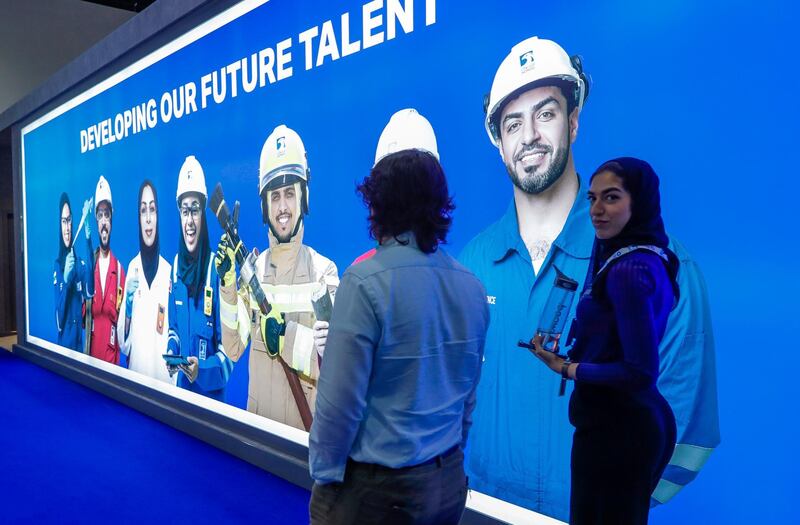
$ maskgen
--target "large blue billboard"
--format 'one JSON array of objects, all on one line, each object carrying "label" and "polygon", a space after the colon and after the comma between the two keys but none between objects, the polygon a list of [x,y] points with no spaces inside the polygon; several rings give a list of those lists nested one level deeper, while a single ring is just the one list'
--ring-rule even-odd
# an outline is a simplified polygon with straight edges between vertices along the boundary
[{"label": "large blue billboard", "polygon": [[[693,289],[662,355],[662,389],[671,390],[682,444],[653,503],[666,502],[651,514],[654,523],[695,522],[701,516],[720,522],[752,522],[789,520],[777,510],[756,510],[752,496],[734,498],[748,472],[757,478],[788,480],[797,454],[764,468],[751,444],[769,442],[771,450],[792,451],[797,425],[778,433],[779,410],[753,401],[755,392],[784,396],[771,364],[758,373],[746,371],[753,359],[743,348],[755,332],[789,342],[789,296],[798,291],[796,282],[758,285],[760,276],[789,275],[799,247],[792,241],[789,194],[783,174],[791,171],[779,153],[792,147],[781,103],[797,110],[780,82],[767,76],[771,90],[756,89],[770,70],[796,76],[776,51],[787,28],[764,4],[757,9],[687,2],[643,4],[535,3],[511,0],[496,3],[389,0],[296,3],[243,1],[25,126],[22,131],[27,338],[33,342],[89,362],[101,361],[172,393],[188,390],[204,395],[187,398],[226,411],[230,405],[284,424],[288,435],[304,427],[303,417],[291,413],[298,403],[279,368],[270,368],[270,346],[234,293],[225,297],[213,261],[222,230],[207,205],[216,184],[221,182],[228,204],[241,203],[237,233],[248,247],[260,250],[259,276],[278,268],[267,292],[272,301],[284,302],[289,329],[282,344],[312,412],[314,380],[325,360],[314,354],[312,304],[284,286],[304,284],[307,296],[334,295],[339,276],[358,256],[374,246],[355,185],[369,173],[380,133],[394,112],[413,107],[430,121],[437,135],[439,153],[457,206],[447,249],[454,256],[513,207],[513,186],[484,126],[484,101],[500,64],[514,46],[533,36],[554,40],[570,54],[579,54],[591,84],[572,149],[576,169],[584,181],[604,160],[628,154],[648,160],[661,177],[663,211],[668,232],[679,241]],[[512,302],[513,287],[550,287],[551,242],[527,274],[487,288],[495,338],[489,342],[467,466],[474,487],[494,498],[562,520],[567,520],[570,431],[566,403],[535,358],[504,342],[532,336],[540,307]],[[262,199],[266,172],[261,150],[291,148],[288,129],[299,137],[306,153],[291,211],[284,218]],[[289,221],[289,234],[308,259],[306,281],[281,280],[277,246],[283,219]],[[179,186],[189,184],[190,172],[203,174],[205,195],[194,209]],[[162,355],[176,349],[198,364],[169,369]],[[205,279],[188,285],[176,277],[193,263]],[[575,247],[575,279],[583,280],[588,257]],[[786,481],[771,483],[771,499],[789,499]],[[184,260],[196,237],[203,256]],[[108,188],[114,205],[96,212]],[[192,323],[205,324],[201,334],[183,335]],[[480,274],[474,250],[462,257]],[[718,412],[723,424],[723,447],[711,454],[719,441]],[[510,516],[534,516],[497,503]],[[736,414],[742,406],[752,408],[748,422]],[[101,257],[109,246],[119,268]],[[758,131],[746,137],[731,130]],[[586,198],[583,183],[575,199]]]}]

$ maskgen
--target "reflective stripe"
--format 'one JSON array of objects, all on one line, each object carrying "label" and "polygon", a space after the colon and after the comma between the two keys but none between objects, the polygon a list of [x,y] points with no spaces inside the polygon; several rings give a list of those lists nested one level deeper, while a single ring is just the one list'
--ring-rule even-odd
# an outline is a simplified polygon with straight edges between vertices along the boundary
[{"label": "reflective stripe", "polygon": [[238,326],[238,309],[236,304],[229,304],[223,300],[220,300],[220,319],[225,326],[233,330],[237,330]]},{"label": "reflective stripe", "polygon": [[309,313],[313,312],[313,307],[309,301],[307,308],[304,303],[287,303],[281,302],[269,301],[270,305],[272,306],[272,310],[281,313]]},{"label": "reflective stripe", "polygon": [[210,282],[212,271],[212,264],[214,264],[214,255],[212,251],[212,255],[209,260],[208,264],[205,287],[210,287]]},{"label": "reflective stripe", "polygon": [[702,468],[709,458],[714,449],[687,444],[678,443],[676,446],[669,464],[687,469],[696,472]]},{"label": "reflective stripe", "polygon": [[243,319],[249,320],[247,322],[237,323],[236,329],[238,330],[240,341],[245,346],[249,343],[250,335],[249,312],[242,298],[237,293],[237,315]]},{"label": "reflective stripe", "polygon": [[[313,312],[313,307],[311,302],[313,297],[317,295],[324,284],[317,282],[292,285],[274,285],[262,284],[262,287],[270,304],[277,308],[282,312],[286,313],[295,312]],[[254,305],[256,303],[251,297],[251,301]]]},{"label": "reflective stripe", "polygon": [[661,476],[662,479],[665,479],[674,483],[685,486],[692,482],[697,477],[699,473],[694,471],[689,470],[682,467],[671,465],[667,465]]},{"label": "reflective stripe", "polygon": [[233,368],[233,362],[229,359],[225,353],[221,344],[220,344],[217,351],[216,355],[218,356],[220,362],[220,366],[223,376],[225,382],[227,383]]},{"label": "reflective stripe", "polygon": [[664,479],[660,479],[658,484],[651,497],[662,504],[667,502],[679,492],[683,487],[683,486]]},{"label": "reflective stripe", "polygon": [[177,275],[178,259],[178,255],[177,252],[174,258],[172,269],[173,269],[173,283],[177,283]]}]

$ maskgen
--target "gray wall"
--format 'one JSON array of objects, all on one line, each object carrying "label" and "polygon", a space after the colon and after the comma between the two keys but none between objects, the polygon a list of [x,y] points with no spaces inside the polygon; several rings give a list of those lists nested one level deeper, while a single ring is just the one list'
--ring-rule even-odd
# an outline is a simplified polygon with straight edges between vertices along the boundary
[{"label": "gray wall", "polygon": [[16,303],[14,290],[15,286],[14,267],[13,222],[13,199],[11,166],[12,162],[10,140],[11,136],[10,129],[0,130],[0,336],[15,331],[15,307]]},{"label": "gray wall", "polygon": [[[134,13],[78,0],[0,0],[0,114],[86,50],[133,16]],[[13,199],[10,128],[0,130],[0,335],[14,330],[15,283],[13,261]]]},{"label": "gray wall", "polygon": [[132,12],[107,7],[79,0],[0,0],[0,114],[57,71],[133,16]]}]

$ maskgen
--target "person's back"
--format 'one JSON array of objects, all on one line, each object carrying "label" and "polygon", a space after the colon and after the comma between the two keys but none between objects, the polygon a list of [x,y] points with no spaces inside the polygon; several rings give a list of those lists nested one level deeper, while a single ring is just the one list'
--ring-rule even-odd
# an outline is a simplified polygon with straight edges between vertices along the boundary
[{"label": "person's back", "polygon": [[466,501],[467,482],[463,467],[463,453],[471,421],[489,317],[484,288],[475,276],[439,248],[451,225],[452,204],[430,124],[413,110],[396,112],[381,135],[372,172],[358,188],[369,210],[370,235],[380,242],[375,254],[350,267],[342,278],[333,311],[318,386],[316,413],[309,440],[309,462],[314,484],[310,506],[311,524],[393,523],[449,525],[459,522]]},{"label": "person's back", "polygon": [[367,395],[368,401],[358,435],[349,456],[357,461],[382,462],[371,451],[389,449],[394,451],[387,466],[402,467],[420,463],[462,442],[462,414],[467,396],[471,394],[479,371],[488,319],[488,311],[483,288],[477,278],[441,249],[427,255],[418,248],[412,234],[399,237],[407,246],[393,239],[379,247],[374,257],[350,268],[344,276],[371,297],[377,324],[380,328]]}]

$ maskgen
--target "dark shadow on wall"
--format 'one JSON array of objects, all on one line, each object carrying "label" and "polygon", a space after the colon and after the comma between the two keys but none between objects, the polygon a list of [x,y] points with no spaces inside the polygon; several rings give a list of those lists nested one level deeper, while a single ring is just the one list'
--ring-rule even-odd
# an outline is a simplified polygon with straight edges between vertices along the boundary
[{"label": "dark shadow on wall", "polygon": [[0,337],[16,333],[16,303],[14,229],[13,188],[11,146],[11,127],[0,131]]}]

